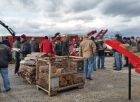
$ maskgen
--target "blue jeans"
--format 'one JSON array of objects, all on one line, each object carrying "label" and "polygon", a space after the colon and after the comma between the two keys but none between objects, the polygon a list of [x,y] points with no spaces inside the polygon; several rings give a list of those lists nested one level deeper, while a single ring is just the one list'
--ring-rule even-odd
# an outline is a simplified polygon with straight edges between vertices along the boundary
[{"label": "blue jeans", "polygon": [[119,52],[115,52],[114,54],[115,60],[116,69],[119,70],[123,69],[122,68],[122,56]]},{"label": "blue jeans", "polygon": [[96,70],[96,56],[94,56],[93,63],[93,70]]},{"label": "blue jeans", "polygon": [[10,87],[10,83],[8,75],[8,68],[0,68],[0,72],[2,77],[5,90],[8,90]]},{"label": "blue jeans", "polygon": [[97,67],[98,65],[98,68],[104,68],[104,55],[100,56],[98,56],[97,65],[98,63]]},{"label": "blue jeans", "polygon": [[84,60],[84,67],[85,77],[87,78],[91,78],[91,77],[93,70],[93,65],[94,57],[93,56]]}]

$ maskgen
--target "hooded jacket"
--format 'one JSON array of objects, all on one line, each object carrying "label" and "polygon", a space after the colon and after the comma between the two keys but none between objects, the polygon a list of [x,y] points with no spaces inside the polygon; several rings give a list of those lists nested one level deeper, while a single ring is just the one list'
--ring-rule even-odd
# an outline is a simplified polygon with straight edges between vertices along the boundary
[{"label": "hooded jacket", "polygon": [[0,42],[0,68],[7,68],[8,67],[8,63],[12,60],[12,55],[11,51],[9,47]]}]

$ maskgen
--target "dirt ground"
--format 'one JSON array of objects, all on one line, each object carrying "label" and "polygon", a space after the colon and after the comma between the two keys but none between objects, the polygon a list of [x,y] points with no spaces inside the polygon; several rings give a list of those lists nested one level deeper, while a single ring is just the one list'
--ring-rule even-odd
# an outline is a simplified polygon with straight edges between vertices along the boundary
[{"label": "dirt ground", "polygon": [[[112,66],[113,64],[113,57],[108,57],[106,58],[106,62],[105,64],[106,68],[105,70],[101,70],[97,69],[97,71],[94,71],[93,74],[93,80],[91,81],[86,80],[86,83],[84,88],[82,89],[75,89],[58,93],[56,96],[52,97],[48,97],[46,93],[40,90],[39,92],[36,88],[36,86],[28,84],[24,79],[13,74],[14,70],[14,65],[10,65],[9,71],[12,90],[11,91],[7,93],[2,91],[1,93],[0,91],[0,102],[140,102],[140,75],[134,72],[134,70],[132,70],[132,100],[130,101],[128,101],[128,69],[124,67],[122,71],[114,71]],[[0,84],[3,91],[2,81],[0,76]]]}]

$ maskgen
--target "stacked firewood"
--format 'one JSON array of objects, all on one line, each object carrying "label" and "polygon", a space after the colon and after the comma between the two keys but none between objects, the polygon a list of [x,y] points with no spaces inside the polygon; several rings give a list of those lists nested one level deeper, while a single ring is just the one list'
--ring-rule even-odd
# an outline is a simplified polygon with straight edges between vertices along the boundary
[{"label": "stacked firewood", "polygon": [[[54,77],[61,76],[62,73],[66,72],[67,68],[68,68],[68,64],[67,60],[68,58],[64,60],[63,58],[63,60],[61,59],[56,58],[56,60],[53,56],[52,58],[45,58],[46,61],[45,62],[43,61],[38,61],[38,66],[39,64],[38,69],[37,77],[38,77],[36,82],[37,84],[38,85],[46,89],[47,91],[48,89],[48,87],[50,83],[49,82],[49,74],[50,76],[50,77]],[[48,61],[49,63],[49,64],[47,63]],[[50,67],[49,65],[50,63]]]},{"label": "stacked firewood", "polygon": [[20,74],[23,78],[27,80],[27,83],[28,81],[31,85],[32,83],[35,84],[36,80],[35,81],[36,70],[35,66],[21,65],[20,68]]},{"label": "stacked firewood", "polygon": [[20,69],[19,74],[31,84],[33,83],[34,85],[36,82],[36,63],[37,59],[41,57],[44,57],[49,56],[47,54],[43,53],[30,53],[32,54],[28,54],[27,57],[23,58],[25,59],[21,61],[20,64]]},{"label": "stacked firewood", "polygon": [[49,66],[47,65],[43,65],[45,66],[41,66],[39,67],[38,80],[36,81],[37,83],[37,85],[39,85],[48,90],[49,82]]},{"label": "stacked firewood", "polygon": [[[83,83],[84,83],[84,81],[83,72],[82,74],[78,74],[83,71],[81,67],[82,66],[83,68],[83,65],[81,65],[81,60],[68,57],[51,57],[47,58],[47,57],[43,59],[39,59],[38,62],[37,67],[38,65],[37,70],[37,85],[38,85],[46,89],[47,91],[48,89],[49,83],[50,85],[49,78],[51,81],[51,78],[55,77],[59,77],[58,83],[59,81],[59,87],[64,87],[76,84]],[[79,72],[78,71],[78,66],[79,68]],[[80,60],[80,64],[79,62]]]},{"label": "stacked firewood", "polygon": [[73,71],[79,72],[83,72],[84,68],[84,64],[83,59],[70,58],[70,62],[69,60],[70,66],[70,70]]},{"label": "stacked firewood", "polygon": [[[70,70],[68,66],[70,65],[68,65],[69,63],[68,57],[63,57],[59,56],[61,57],[55,56],[57,57],[45,57],[44,59],[47,63],[48,61],[51,67],[52,73],[52,74],[56,75],[60,73],[64,73],[69,71]],[[45,64],[44,61],[40,61],[39,64],[40,65],[44,65]]]},{"label": "stacked firewood", "polygon": [[74,77],[74,84],[83,83],[84,83],[84,78],[83,74],[79,73],[77,74],[76,74],[72,77]]},{"label": "stacked firewood", "polygon": [[77,73],[78,74],[69,74],[60,76],[59,85],[60,87],[64,87],[69,86],[74,84],[83,83],[84,81],[83,75],[81,73],[81,75]]}]

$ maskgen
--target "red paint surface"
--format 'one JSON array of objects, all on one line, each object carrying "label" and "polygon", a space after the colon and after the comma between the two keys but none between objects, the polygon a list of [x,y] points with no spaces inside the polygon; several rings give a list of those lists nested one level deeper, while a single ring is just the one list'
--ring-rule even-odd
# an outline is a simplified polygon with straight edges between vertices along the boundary
[{"label": "red paint surface", "polygon": [[139,73],[140,75],[140,58],[134,54],[134,53],[127,50],[120,46],[122,43],[116,40],[111,40],[113,41],[110,40],[106,40],[105,43],[110,46],[114,49],[121,53],[125,56],[128,57],[129,63],[130,64],[135,68],[135,72]]}]

